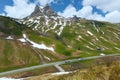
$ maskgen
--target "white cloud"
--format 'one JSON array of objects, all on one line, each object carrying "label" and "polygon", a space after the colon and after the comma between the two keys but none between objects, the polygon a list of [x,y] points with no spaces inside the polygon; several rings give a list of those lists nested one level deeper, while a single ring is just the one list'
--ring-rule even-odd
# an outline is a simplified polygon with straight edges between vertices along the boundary
[{"label": "white cloud", "polygon": [[4,11],[8,14],[6,15],[12,17],[17,18],[23,18],[27,16],[33,12],[35,5],[36,4],[31,3],[27,0],[13,0],[13,4],[14,2],[13,6],[5,6],[5,10]]},{"label": "white cloud", "polygon": [[87,5],[91,6],[95,6],[99,9],[100,9],[104,12],[110,12],[116,10],[120,11],[120,7],[119,6],[120,0],[83,0],[83,6],[89,6]]},{"label": "white cloud", "polygon": [[[93,20],[103,21],[107,21],[113,23],[119,23],[120,21],[120,11],[118,10],[114,10],[115,7],[108,10],[109,11],[105,10],[105,12],[108,12],[104,17],[100,14],[99,14],[96,12],[93,13],[93,7],[92,6],[94,5],[95,6],[97,7],[98,3],[99,5],[103,5],[101,4],[106,5],[104,4],[102,4],[107,2],[107,0],[103,1],[97,1],[99,2],[92,0],[84,0],[83,2],[83,3],[84,7],[83,5],[82,9],[78,10],[76,10],[76,8],[72,5],[71,4],[66,7],[64,11],[63,9],[63,12],[58,12],[58,14],[64,17],[72,17],[73,15],[77,15],[79,17],[88,19]],[[88,1],[88,3],[86,2],[84,2],[84,1]],[[94,4],[92,5],[89,4]],[[107,6],[106,9],[108,8]]]},{"label": "white cloud", "polygon": [[118,11],[115,11],[111,12],[107,14],[106,15],[105,17],[106,21],[113,22],[111,23],[116,23],[120,22],[120,12]]},{"label": "white cloud", "polygon": [[5,14],[3,12],[1,15],[0,13],[1,16],[5,16]]},{"label": "white cloud", "polygon": [[58,12],[58,16],[59,15],[66,17],[70,17],[74,15],[76,15],[77,12],[75,7],[74,6],[70,4],[70,5],[67,6],[63,12]]},{"label": "white cloud", "polygon": [[44,5],[49,4],[55,1],[56,2],[58,1],[55,0],[38,0],[35,2],[40,3],[41,6],[46,6]]},{"label": "white cloud", "polygon": [[86,18],[90,16],[92,13],[93,8],[90,6],[84,6],[81,10],[77,11],[77,14],[76,15],[80,17]]}]

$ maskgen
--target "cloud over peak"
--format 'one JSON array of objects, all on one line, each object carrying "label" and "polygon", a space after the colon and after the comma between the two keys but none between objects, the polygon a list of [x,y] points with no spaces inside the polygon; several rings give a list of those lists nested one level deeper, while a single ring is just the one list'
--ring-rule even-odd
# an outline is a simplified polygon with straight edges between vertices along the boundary
[{"label": "cloud over peak", "polygon": [[4,11],[8,14],[6,15],[12,17],[17,18],[21,18],[25,17],[30,14],[32,13],[30,12],[33,12],[35,5],[36,4],[31,3],[27,0],[13,0],[13,4],[14,2],[13,6],[5,6],[5,10]]},{"label": "cloud over peak", "polygon": [[[68,3],[66,8],[62,11],[57,11],[58,14],[65,17],[71,17],[75,15],[77,15],[79,17],[93,20],[106,21],[114,23],[119,23],[120,21],[120,8],[119,6],[120,0],[114,0],[116,1],[110,0],[82,0],[81,4],[79,5],[82,5],[82,8],[78,10],[77,8],[76,10],[76,5],[73,5],[77,3],[74,1],[78,1],[76,0],[71,0],[70,2],[72,3]],[[23,18],[31,14],[34,10],[36,4],[40,4],[40,6],[46,6],[44,5],[49,4],[53,5],[54,4],[59,4],[58,2],[60,1],[64,2],[64,0],[34,0],[34,2],[30,2],[30,0],[13,0],[13,5],[11,6],[6,5],[4,10],[6,14],[6,16],[8,16],[16,18]],[[101,10],[101,11],[104,15],[104,16],[100,13],[99,13],[96,11],[98,10],[94,11],[94,7],[100,10]],[[4,13],[2,14],[0,14],[1,15],[5,15]],[[52,3],[54,3],[52,4],[51,3]]]}]

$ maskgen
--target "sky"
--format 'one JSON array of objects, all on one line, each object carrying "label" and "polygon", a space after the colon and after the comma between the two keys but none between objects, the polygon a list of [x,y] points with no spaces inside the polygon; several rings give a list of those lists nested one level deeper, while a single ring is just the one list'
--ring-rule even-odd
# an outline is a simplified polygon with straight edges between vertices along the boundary
[{"label": "sky", "polygon": [[66,17],[73,17],[71,16],[75,15],[79,17],[88,19],[92,20],[105,21],[113,23],[120,23],[120,5],[119,7],[120,0],[0,0],[0,15],[7,16],[15,18],[23,18],[29,15],[33,12],[36,5],[37,4],[39,4],[41,6],[46,6],[44,5],[49,4],[53,10],[61,16]]}]

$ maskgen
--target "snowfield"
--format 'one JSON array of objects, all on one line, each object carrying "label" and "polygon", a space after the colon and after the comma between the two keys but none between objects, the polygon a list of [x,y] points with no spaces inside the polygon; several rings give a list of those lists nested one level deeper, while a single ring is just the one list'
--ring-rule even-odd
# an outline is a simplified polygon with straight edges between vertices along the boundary
[{"label": "snowfield", "polygon": [[19,39],[17,39],[21,42],[25,42],[27,41],[23,38]]},{"label": "snowfield", "polygon": [[52,73],[52,75],[59,75],[68,74],[72,72],[55,72],[57,73]]},{"label": "snowfield", "polygon": [[92,36],[93,36],[93,33],[89,31],[87,31],[88,34]]},{"label": "snowfield", "polygon": [[53,52],[54,52],[54,48],[52,47],[48,47],[44,44],[38,44],[32,41],[27,38],[26,34],[23,34],[24,39],[28,42],[32,44],[30,45],[36,48],[42,49],[49,50]]},{"label": "snowfield", "polygon": [[9,36],[7,37],[5,38],[9,40],[15,39],[11,36]]},{"label": "snowfield", "polygon": [[16,79],[10,78],[2,77],[4,78],[0,78],[0,80],[23,80],[21,79]]}]

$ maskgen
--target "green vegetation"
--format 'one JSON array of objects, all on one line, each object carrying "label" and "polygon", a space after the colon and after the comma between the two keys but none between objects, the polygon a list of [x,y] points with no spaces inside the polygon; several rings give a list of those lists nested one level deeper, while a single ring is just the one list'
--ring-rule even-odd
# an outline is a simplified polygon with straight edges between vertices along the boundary
[{"label": "green vegetation", "polygon": [[0,32],[2,32],[7,35],[13,35],[20,36],[21,35],[23,30],[25,29],[25,25],[23,25],[13,20],[12,18],[0,16]]},{"label": "green vegetation", "polygon": [[12,69],[16,69],[22,67],[30,66],[39,64],[39,59],[36,55],[34,51],[27,45],[24,45],[19,42],[14,40],[15,41],[4,40],[4,39],[0,41],[1,46],[0,47],[0,69],[1,67],[0,72],[5,71],[11,70]]},{"label": "green vegetation", "polygon": [[[95,65],[85,69],[80,69],[79,71],[66,75],[59,76],[52,78],[46,79],[49,80],[119,80],[120,78],[120,61],[119,61],[120,58],[117,58],[118,60],[116,60],[112,58],[108,59],[110,58],[107,58],[106,61],[103,62],[101,61],[98,62],[97,60],[97,64],[101,63],[99,64],[101,65]],[[111,59],[113,60],[110,60]],[[109,60],[111,61],[108,61]]]}]

